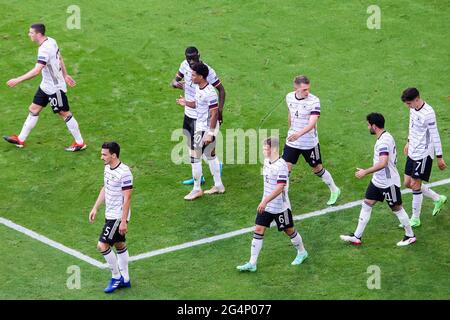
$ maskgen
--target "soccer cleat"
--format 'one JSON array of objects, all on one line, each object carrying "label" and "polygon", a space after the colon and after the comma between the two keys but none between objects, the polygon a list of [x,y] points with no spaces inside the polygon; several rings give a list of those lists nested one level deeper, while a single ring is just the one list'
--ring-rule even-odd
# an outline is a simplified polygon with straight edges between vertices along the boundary
[{"label": "soccer cleat", "polygon": [[300,265],[308,256],[308,252],[306,250],[303,252],[298,252],[297,256],[296,257],[291,264],[292,265]]},{"label": "soccer cleat", "polygon": [[359,245],[363,242],[361,242],[361,238],[356,237],[353,233],[348,234],[350,235],[340,235],[340,239],[346,242],[347,242],[351,243],[355,245]]},{"label": "soccer cleat", "polygon": [[[194,183],[194,179],[192,178],[185,180],[181,183],[184,185],[193,185]],[[205,180],[203,176],[202,175],[201,181],[202,186],[205,182]]]},{"label": "soccer cleat", "polygon": [[248,271],[249,272],[256,272],[257,268],[256,265],[254,265],[249,262],[248,262],[243,265],[238,266],[236,267],[238,271],[244,272]]},{"label": "soccer cleat", "polygon": [[336,192],[331,192],[330,198],[329,199],[327,203],[327,205],[331,205],[335,204],[337,200],[341,193],[341,190],[338,188]]},{"label": "soccer cleat", "polygon": [[205,194],[217,194],[215,193],[223,194],[225,191],[225,189],[223,185],[222,185],[219,187],[214,186],[210,189],[205,191]]},{"label": "soccer cleat", "polygon": [[[414,228],[419,227],[421,224],[420,218],[415,218],[411,217],[409,220],[411,227]],[[399,224],[399,228],[403,228],[405,227],[401,224]]]},{"label": "soccer cleat", "polygon": [[125,282],[123,277],[122,275],[121,280],[119,286],[119,288],[129,288],[131,287],[131,283],[130,279],[128,282]]},{"label": "soccer cleat", "polygon": [[112,278],[109,283],[107,287],[104,290],[105,293],[111,293],[118,289],[120,285],[123,280],[123,277],[118,278],[120,279],[116,279]]},{"label": "soccer cleat", "polygon": [[20,141],[17,135],[13,135],[9,136],[3,136],[3,139],[8,142],[15,145],[15,146],[19,148],[23,148],[24,146],[24,141]]},{"label": "soccer cleat", "polygon": [[402,241],[399,241],[397,244],[397,246],[406,246],[412,244],[416,242],[416,238],[415,236],[411,237],[409,237],[405,235]]},{"label": "soccer cleat", "polygon": [[192,190],[189,194],[184,197],[185,200],[189,200],[191,201],[202,196],[203,196],[203,191],[201,190]]},{"label": "soccer cleat", "polygon": [[440,212],[443,206],[447,201],[447,197],[445,195],[441,195],[440,194],[439,199],[440,200],[434,201],[434,207],[432,215],[435,216]]},{"label": "soccer cleat", "polygon": [[84,150],[88,147],[87,146],[85,143],[81,144],[77,144],[75,141],[73,144],[66,148],[65,149],[66,151],[73,152]]}]

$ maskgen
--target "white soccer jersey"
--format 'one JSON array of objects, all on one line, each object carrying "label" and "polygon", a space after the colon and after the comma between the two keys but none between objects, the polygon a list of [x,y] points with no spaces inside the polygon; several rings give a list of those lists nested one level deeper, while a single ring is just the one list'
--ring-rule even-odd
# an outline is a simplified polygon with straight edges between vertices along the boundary
[{"label": "white soccer jersey", "polygon": [[431,106],[424,102],[424,105],[419,110],[413,109],[415,108],[410,109],[409,134],[408,138],[409,142],[408,155],[412,160],[420,160],[430,155],[434,159],[434,152],[437,156],[442,155],[442,146],[437,126],[435,112]]},{"label": "white soccer jersey", "polygon": [[263,198],[267,196],[273,192],[278,184],[286,184],[283,192],[274,199],[267,204],[265,211],[274,214],[278,214],[283,212],[288,209],[291,209],[290,201],[289,201],[287,185],[288,181],[288,168],[287,164],[284,159],[280,158],[272,163],[267,159],[265,159],[264,164],[263,170],[264,182],[264,191]]},{"label": "white soccer jersey", "polygon": [[201,90],[199,86],[197,86],[195,95],[195,99],[197,115],[197,119],[195,125],[195,131],[205,131],[209,130],[210,126],[210,110],[218,108],[218,96],[214,87],[210,84],[209,84]]},{"label": "white soccer jersey", "polygon": [[[307,98],[301,99],[297,98],[294,92],[289,92],[286,97],[286,101],[291,119],[291,126],[288,132],[288,137],[292,134],[301,130],[308,125],[311,115],[320,115],[320,102],[319,98],[311,94],[309,94]],[[299,149],[306,150],[314,148],[319,143],[317,128],[317,126],[305,134],[295,141],[290,141],[286,140],[286,144],[291,147]]]},{"label": "white soccer jersey", "polygon": [[42,81],[40,87],[46,94],[50,95],[55,93],[60,90],[67,92],[67,88],[62,71],[60,63],[59,53],[59,49],[57,43],[53,38],[48,37],[40,46],[38,50],[38,55],[37,62],[46,66],[42,70]]},{"label": "white soccer jersey", "polygon": [[[196,89],[199,86],[192,82],[192,71],[193,71],[190,67],[188,62],[185,60],[181,63],[178,73],[177,71],[177,76],[185,79],[184,90],[184,96],[187,101],[194,101],[195,97]],[[216,74],[215,70],[203,62],[207,66],[209,70],[208,76],[206,80],[214,87],[216,87],[221,83],[220,80]],[[197,119],[197,112],[195,109],[185,106],[185,114],[189,117],[193,119]]]},{"label": "white soccer jersey", "polygon": [[400,177],[398,171],[396,167],[397,157],[396,147],[394,139],[391,134],[385,131],[380,136],[377,140],[374,149],[374,154],[373,163],[374,165],[379,162],[380,156],[387,155],[389,158],[387,167],[373,173],[372,182],[376,187],[381,188],[388,188],[394,185],[400,187]]},{"label": "white soccer jersey", "polygon": [[[106,207],[105,212],[105,217],[112,220],[117,219],[121,219],[122,215],[122,211],[124,200],[122,190],[133,189],[133,177],[131,172],[128,166],[122,163],[120,163],[115,169],[111,169],[109,165],[106,165],[104,171],[105,202]],[[131,207],[128,214],[128,220],[130,219],[131,211]]]}]

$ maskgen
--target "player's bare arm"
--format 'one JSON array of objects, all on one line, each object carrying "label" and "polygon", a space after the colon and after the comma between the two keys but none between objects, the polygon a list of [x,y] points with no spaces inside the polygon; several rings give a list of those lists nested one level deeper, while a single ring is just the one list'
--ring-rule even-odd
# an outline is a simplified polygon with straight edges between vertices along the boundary
[{"label": "player's bare arm", "polygon": [[[307,126],[305,126],[302,130],[297,132],[293,134],[288,137],[288,141],[295,141],[305,134],[307,133],[316,127],[318,121],[319,115],[311,115]],[[289,121],[290,123],[290,119],[289,117]]]},{"label": "player's bare arm", "polygon": [[284,188],[286,184],[280,184],[282,183],[278,184],[277,185],[273,192],[268,195],[269,196],[264,197],[262,201],[260,203],[257,208],[257,212],[261,214],[263,213],[268,203],[274,199],[283,192]]},{"label": "player's bare arm", "polygon": [[71,87],[73,87],[77,84],[76,83],[72,77],[67,73],[67,69],[66,69],[62,55],[59,52],[60,62],[61,70],[63,74],[65,82]]},{"label": "player's bare arm", "polygon": [[19,77],[11,79],[8,82],[7,80],[7,84],[9,87],[13,87],[24,81],[31,79],[35,77],[40,74],[45,65],[44,65],[40,63],[36,63],[34,68],[29,71],[23,75]]},{"label": "player's bare arm", "polygon": [[185,107],[185,106],[196,109],[196,105],[195,101],[188,101],[182,96],[180,96],[177,100],[176,98],[176,103],[181,106]]},{"label": "player's bare arm", "polygon": [[378,163],[371,167],[367,169],[357,168],[355,175],[356,178],[360,179],[367,175],[378,171],[388,166],[389,160],[389,156],[387,155],[383,155],[381,156],[380,157]]},{"label": "player's bare arm", "polygon": [[219,109],[217,106],[216,108],[210,109],[211,117],[210,126],[209,130],[205,135],[204,140],[205,144],[208,144],[212,142],[214,134],[215,129],[219,115]]},{"label": "player's bare arm", "polygon": [[177,75],[173,80],[172,79],[171,85],[173,88],[177,88],[182,90],[184,89],[184,85],[183,78]]},{"label": "player's bare arm", "polygon": [[225,98],[226,94],[224,87],[222,84],[223,83],[219,83],[216,88],[218,90],[219,94],[219,100],[218,109],[219,107],[218,114],[218,119],[220,124],[224,123],[223,122],[223,110],[225,102]]},{"label": "player's bare arm", "polygon": [[94,222],[97,212],[98,209],[103,202],[104,204],[105,198],[105,191],[104,186],[103,186],[99,193],[98,197],[89,215],[89,222],[92,223]]},{"label": "player's bare arm", "polygon": [[130,207],[131,203],[131,199],[132,189],[128,189],[122,191],[124,202],[123,204],[123,208],[121,222],[119,226],[119,233],[124,236],[127,232],[127,220]]}]

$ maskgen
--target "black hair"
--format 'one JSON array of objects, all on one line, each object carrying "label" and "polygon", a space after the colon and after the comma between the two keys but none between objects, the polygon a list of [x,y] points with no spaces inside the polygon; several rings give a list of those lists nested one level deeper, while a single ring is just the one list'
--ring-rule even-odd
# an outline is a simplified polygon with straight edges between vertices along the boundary
[{"label": "black hair", "polygon": [[384,128],[385,120],[382,114],[380,113],[369,113],[366,118],[369,124],[371,125],[375,125],[379,128],[382,129]]},{"label": "black hair", "polygon": [[34,23],[36,24],[32,24],[30,28],[33,28],[37,33],[41,33],[42,35],[46,35],[45,34],[46,29],[44,24],[40,23]]},{"label": "black hair", "polygon": [[206,80],[209,74],[209,70],[207,66],[204,64],[200,62],[195,64],[192,69],[198,74],[200,75]]},{"label": "black hair", "polygon": [[119,158],[120,152],[120,147],[118,143],[113,141],[111,142],[104,142],[102,145],[102,149],[108,149],[111,155],[112,154],[116,154],[117,158]]},{"label": "black hair", "polygon": [[300,75],[296,77],[295,76],[294,83],[298,85],[303,84],[310,84],[310,80],[304,75]]},{"label": "black hair", "polygon": [[411,87],[406,89],[405,89],[402,94],[401,99],[404,102],[408,101],[412,101],[418,97],[420,97],[420,94],[417,88]]},{"label": "black hair", "polygon": [[185,51],[185,55],[194,55],[199,53],[197,48],[195,47],[187,47]]}]

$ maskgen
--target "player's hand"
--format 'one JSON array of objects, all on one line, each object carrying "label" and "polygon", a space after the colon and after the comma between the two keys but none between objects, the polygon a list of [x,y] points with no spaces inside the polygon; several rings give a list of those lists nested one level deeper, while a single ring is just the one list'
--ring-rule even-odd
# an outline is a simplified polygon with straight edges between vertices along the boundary
[{"label": "player's hand", "polygon": [[127,222],[125,221],[121,221],[121,222],[119,226],[119,232],[123,237],[127,232]]},{"label": "player's hand", "polygon": [[94,222],[97,212],[97,210],[96,209],[92,209],[89,215],[89,222],[92,224]]},{"label": "player's hand", "polygon": [[203,139],[205,145],[207,145],[211,143],[213,139],[213,135],[208,133],[206,134],[205,135]]},{"label": "player's hand", "polygon": [[71,87],[72,87],[76,86],[76,82],[70,75],[66,75],[64,78],[65,82]]},{"label": "player's hand", "polygon": [[447,167],[445,162],[443,158],[441,157],[442,158],[437,158],[437,163],[440,170],[444,170]]},{"label": "player's hand", "polygon": [[406,143],[405,148],[404,146],[404,150],[403,150],[405,155],[408,155],[409,143]]},{"label": "player's hand", "polygon": [[16,78],[8,80],[6,84],[10,87],[13,87],[20,83],[20,81]]},{"label": "player's hand", "polygon": [[176,102],[178,105],[185,106],[186,106],[186,101],[184,97],[182,96],[180,96],[177,100],[176,98]]},{"label": "player's hand", "polygon": [[184,87],[184,82],[182,81],[174,81],[173,84],[174,87],[180,89],[182,89],[183,91]]},{"label": "player's hand", "polygon": [[291,142],[295,141],[300,138],[301,134],[300,136],[300,132],[297,132],[293,134],[288,137],[288,141],[292,141]]},{"label": "player's hand", "polygon": [[261,214],[264,212],[267,205],[267,204],[263,199],[259,205],[258,204],[257,211],[260,215]]},{"label": "player's hand", "polygon": [[357,170],[355,174],[355,177],[359,179],[363,178],[366,174],[367,175],[366,171],[365,169],[357,168]]}]

